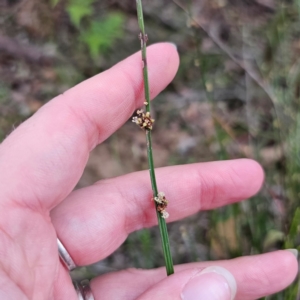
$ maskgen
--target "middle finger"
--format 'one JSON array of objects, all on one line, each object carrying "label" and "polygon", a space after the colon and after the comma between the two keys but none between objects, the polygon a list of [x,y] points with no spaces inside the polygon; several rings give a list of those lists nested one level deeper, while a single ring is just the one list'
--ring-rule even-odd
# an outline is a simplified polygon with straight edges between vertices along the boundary
[{"label": "middle finger", "polygon": [[[51,212],[51,217],[58,236],[77,265],[87,265],[98,261],[108,256],[123,243],[129,233],[144,227],[150,227],[157,224],[150,182],[148,171],[142,171],[115,178],[102,181],[92,186],[75,191],[65,200]],[[174,221],[202,210],[210,209],[226,205],[252,196],[260,189],[263,179],[263,172],[259,164],[254,161],[246,159],[224,161],[169,167],[157,169],[156,173],[160,191],[164,191],[169,202],[168,211],[170,215],[168,221]]]}]

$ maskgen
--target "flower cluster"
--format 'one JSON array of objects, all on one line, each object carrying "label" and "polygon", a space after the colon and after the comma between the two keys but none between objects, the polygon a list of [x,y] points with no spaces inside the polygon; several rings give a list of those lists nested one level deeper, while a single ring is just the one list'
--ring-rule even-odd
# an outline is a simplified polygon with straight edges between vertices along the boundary
[{"label": "flower cluster", "polygon": [[155,201],[157,205],[156,204],[157,211],[161,213],[162,217],[163,218],[165,219],[169,217],[169,213],[165,210],[168,204],[168,202],[166,198],[165,199],[165,194],[163,192],[159,192],[157,196],[157,197],[154,198],[154,202]]},{"label": "flower cluster", "polygon": [[155,120],[151,118],[150,112],[148,112],[144,113],[143,110],[137,110],[137,116],[133,117],[132,122],[136,123],[138,125],[143,129],[148,130],[152,130],[153,124]]}]

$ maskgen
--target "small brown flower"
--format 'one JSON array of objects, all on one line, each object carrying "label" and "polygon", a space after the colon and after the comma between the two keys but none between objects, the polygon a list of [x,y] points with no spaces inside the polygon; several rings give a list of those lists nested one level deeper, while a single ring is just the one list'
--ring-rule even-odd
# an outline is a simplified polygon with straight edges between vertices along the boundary
[{"label": "small brown flower", "polygon": [[143,110],[137,110],[137,116],[136,116],[132,118],[132,122],[136,123],[138,125],[143,129],[148,130],[152,130],[153,124],[155,120],[151,118],[150,112],[148,112],[144,113]]},{"label": "small brown flower", "polygon": [[154,197],[154,201],[158,204],[156,206],[158,213],[159,211],[164,219],[165,217],[165,219],[169,217],[169,213],[166,210],[168,204],[168,200],[165,198],[165,194],[163,192],[159,192],[157,196],[158,197]]}]

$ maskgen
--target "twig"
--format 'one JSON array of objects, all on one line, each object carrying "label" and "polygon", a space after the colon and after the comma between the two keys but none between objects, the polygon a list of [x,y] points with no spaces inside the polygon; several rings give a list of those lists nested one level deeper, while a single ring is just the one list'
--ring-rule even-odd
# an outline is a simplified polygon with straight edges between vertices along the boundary
[{"label": "twig", "polygon": [[256,83],[258,85],[262,88],[274,104],[278,104],[278,100],[271,87],[269,83],[261,77],[258,71],[253,65],[253,64],[248,62],[245,57],[239,58],[239,55],[234,54],[230,48],[224,43],[220,39],[215,32],[211,31],[202,24],[194,19],[190,16],[188,11],[179,3],[175,0],[172,1],[184,10],[189,16],[193,20],[193,24],[197,24],[207,35],[211,39],[227,56],[244,70]]},{"label": "twig", "polygon": [[144,129],[146,133],[147,149],[148,160],[151,182],[153,194],[153,198],[155,203],[156,211],[160,233],[162,241],[162,245],[163,251],[166,267],[167,274],[168,276],[174,273],[174,270],[169,241],[165,218],[167,218],[168,214],[165,209],[168,203],[163,193],[161,191],[159,194],[157,187],[154,167],[154,163],[152,149],[152,141],[151,134],[152,126],[154,121],[150,115],[150,95],[149,88],[148,71],[146,49],[146,45],[148,38],[145,32],[144,22],[143,17],[142,5],[141,0],[136,0],[138,17],[138,21],[141,32],[139,36],[141,41],[141,45],[143,68],[144,87],[145,93],[145,99],[146,113],[144,114],[142,110],[137,111],[138,116],[133,119],[134,122]]}]

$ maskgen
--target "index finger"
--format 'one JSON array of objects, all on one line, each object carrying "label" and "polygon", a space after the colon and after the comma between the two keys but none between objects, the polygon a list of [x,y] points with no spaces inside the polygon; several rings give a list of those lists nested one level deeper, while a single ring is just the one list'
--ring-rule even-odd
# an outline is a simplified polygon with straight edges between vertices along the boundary
[{"label": "index finger", "polygon": [[[31,118],[25,122],[4,141],[0,148],[0,190],[5,199],[9,199],[36,210],[48,210],[54,207],[72,191],[83,172],[90,150],[104,140],[123,124],[144,101],[141,54],[136,53],[107,71],[87,80],[54,99],[44,106]],[[178,54],[174,46],[168,43],[161,43],[149,47],[148,52],[150,91],[152,99],[175,77],[179,62]]]}]

